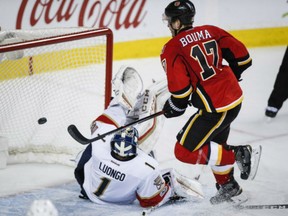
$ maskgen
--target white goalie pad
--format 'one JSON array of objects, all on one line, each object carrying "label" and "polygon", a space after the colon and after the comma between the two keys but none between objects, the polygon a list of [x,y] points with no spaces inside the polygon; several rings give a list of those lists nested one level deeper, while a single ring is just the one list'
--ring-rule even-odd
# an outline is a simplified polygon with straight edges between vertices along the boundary
[{"label": "white goalie pad", "polygon": [[166,182],[168,181],[174,193],[179,196],[187,198],[187,199],[192,198],[198,198],[202,199],[204,198],[204,194],[202,188],[202,186],[198,181],[194,180],[182,175],[175,170],[171,168],[161,170],[162,175]]},{"label": "white goalie pad", "polygon": [[[143,118],[151,115],[162,110],[163,105],[168,98],[170,94],[167,87],[167,83],[166,79],[154,83],[147,88],[141,96],[137,103],[134,110],[130,113],[128,117],[131,117],[131,121],[139,118]],[[162,115],[141,123],[136,126],[139,133],[139,148],[148,154],[153,150],[155,145],[157,142],[161,132],[165,119],[164,115]]]},{"label": "white goalie pad", "polygon": [[114,95],[114,99],[115,103],[118,103],[123,107],[128,110],[129,110],[133,109],[135,105],[143,90],[143,83],[142,79],[137,71],[133,68],[129,66],[122,66],[118,71],[112,80],[113,89]]}]

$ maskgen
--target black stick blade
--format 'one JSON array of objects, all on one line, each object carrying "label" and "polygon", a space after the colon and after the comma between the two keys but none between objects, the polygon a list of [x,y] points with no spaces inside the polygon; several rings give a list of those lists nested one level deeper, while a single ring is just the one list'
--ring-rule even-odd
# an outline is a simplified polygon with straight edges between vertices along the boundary
[{"label": "black stick blade", "polygon": [[68,129],[68,133],[78,142],[85,145],[85,144],[89,144],[90,142],[90,140],[83,136],[79,131],[75,125],[69,125],[67,131]]}]

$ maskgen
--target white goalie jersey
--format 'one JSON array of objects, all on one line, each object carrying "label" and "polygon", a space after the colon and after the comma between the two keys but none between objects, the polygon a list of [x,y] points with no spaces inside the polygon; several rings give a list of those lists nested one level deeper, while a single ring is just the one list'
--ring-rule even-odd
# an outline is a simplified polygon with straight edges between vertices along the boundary
[{"label": "white goalie jersey", "polygon": [[[162,116],[152,119],[133,126],[138,130],[139,134],[137,156],[127,161],[119,160],[112,156],[110,143],[113,135],[104,138],[96,141],[91,144],[91,156],[84,165],[84,182],[80,184],[84,190],[88,198],[92,201],[99,204],[111,203],[120,204],[128,204],[138,200],[140,205],[144,207],[160,206],[178,194],[184,197],[194,196],[198,197],[202,196],[201,186],[185,177],[178,175],[174,172],[165,170],[165,174],[159,168],[158,162],[148,154],[154,147],[160,134],[165,118]],[[149,116],[161,110],[169,95],[166,81],[155,82],[134,100],[135,97],[125,97],[129,94],[131,86],[135,85],[135,80],[139,79],[134,79],[133,74],[138,73],[132,68],[126,66],[127,70],[121,69],[114,80],[114,85],[116,82],[116,95],[106,110],[92,122],[91,127],[92,138],[99,134],[103,134],[142,118]],[[166,178],[168,174],[171,178]]]},{"label": "white goalie jersey", "polygon": [[[159,166],[157,161],[139,149],[138,149],[136,157],[129,161],[120,161],[114,158],[111,154],[111,149],[110,144],[111,136],[107,136],[104,140],[99,140],[93,143],[92,144],[92,156],[89,161],[85,164],[84,169],[85,178],[83,187],[90,200],[96,203],[102,204],[107,203],[128,204],[133,202],[137,199],[142,207],[153,206],[162,202],[165,203],[170,197],[172,192],[171,188],[167,185],[162,177],[158,167]],[[97,129],[92,135],[94,138],[98,134],[102,134],[108,131],[113,130],[124,124],[126,119],[125,112],[121,106],[117,105],[112,105],[103,114],[96,119],[95,125]]]}]

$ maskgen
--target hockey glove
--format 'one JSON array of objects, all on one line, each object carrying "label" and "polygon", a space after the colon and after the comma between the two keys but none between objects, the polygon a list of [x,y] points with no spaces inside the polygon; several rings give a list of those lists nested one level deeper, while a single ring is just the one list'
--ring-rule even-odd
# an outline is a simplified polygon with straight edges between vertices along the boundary
[{"label": "hockey glove", "polygon": [[173,103],[172,98],[171,96],[165,103],[163,109],[162,109],[164,112],[164,116],[167,118],[177,117],[183,115],[185,111],[187,106],[184,108],[179,108]]}]

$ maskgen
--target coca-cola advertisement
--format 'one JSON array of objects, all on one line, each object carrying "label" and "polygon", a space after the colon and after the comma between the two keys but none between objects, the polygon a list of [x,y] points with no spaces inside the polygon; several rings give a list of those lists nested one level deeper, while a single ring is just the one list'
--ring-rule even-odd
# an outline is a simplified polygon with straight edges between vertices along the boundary
[{"label": "coca-cola advertisement", "polygon": [[[162,21],[162,15],[166,6],[173,0],[0,0],[0,26],[2,30],[17,29],[32,29],[47,28],[70,27],[109,27],[114,33],[116,42],[170,36],[170,32]],[[223,0],[219,1],[213,0],[208,0],[204,1],[198,0],[193,1],[196,9],[195,25],[200,25],[207,24],[219,26],[227,30],[231,30],[272,27],[277,26],[287,26],[287,19],[283,19],[282,15],[287,13],[287,5],[286,0],[273,1],[265,0],[260,2],[245,0],[241,1],[231,0]],[[242,6],[249,5],[249,8]]]},{"label": "coca-cola advertisement", "polygon": [[[2,9],[0,25],[3,29],[30,29],[47,28],[70,27],[109,27],[116,34],[115,41],[124,41],[128,39],[141,39],[146,37],[163,36],[168,32],[160,19],[166,5],[170,2],[169,0],[153,2],[150,0],[21,0],[23,1],[15,0],[5,1],[0,1],[0,5]],[[154,31],[150,28],[154,25],[158,25],[162,26],[164,34],[158,31]],[[153,3],[158,6],[153,8]],[[2,19],[7,16],[11,18]]]},{"label": "coca-cola advertisement", "polygon": [[[108,26],[116,30],[122,29],[137,28],[142,23],[147,14],[147,10],[146,6],[147,0],[136,0],[132,1],[122,0],[114,0],[104,1],[99,0],[93,1],[85,0],[81,1],[73,0],[68,1],[66,0],[59,1],[51,0],[37,0],[35,1],[23,0],[20,5],[17,15],[16,29],[20,29],[27,24],[34,27],[40,24],[53,25],[62,24],[75,25],[81,27],[106,27]],[[73,21],[73,24],[70,22]]]}]

